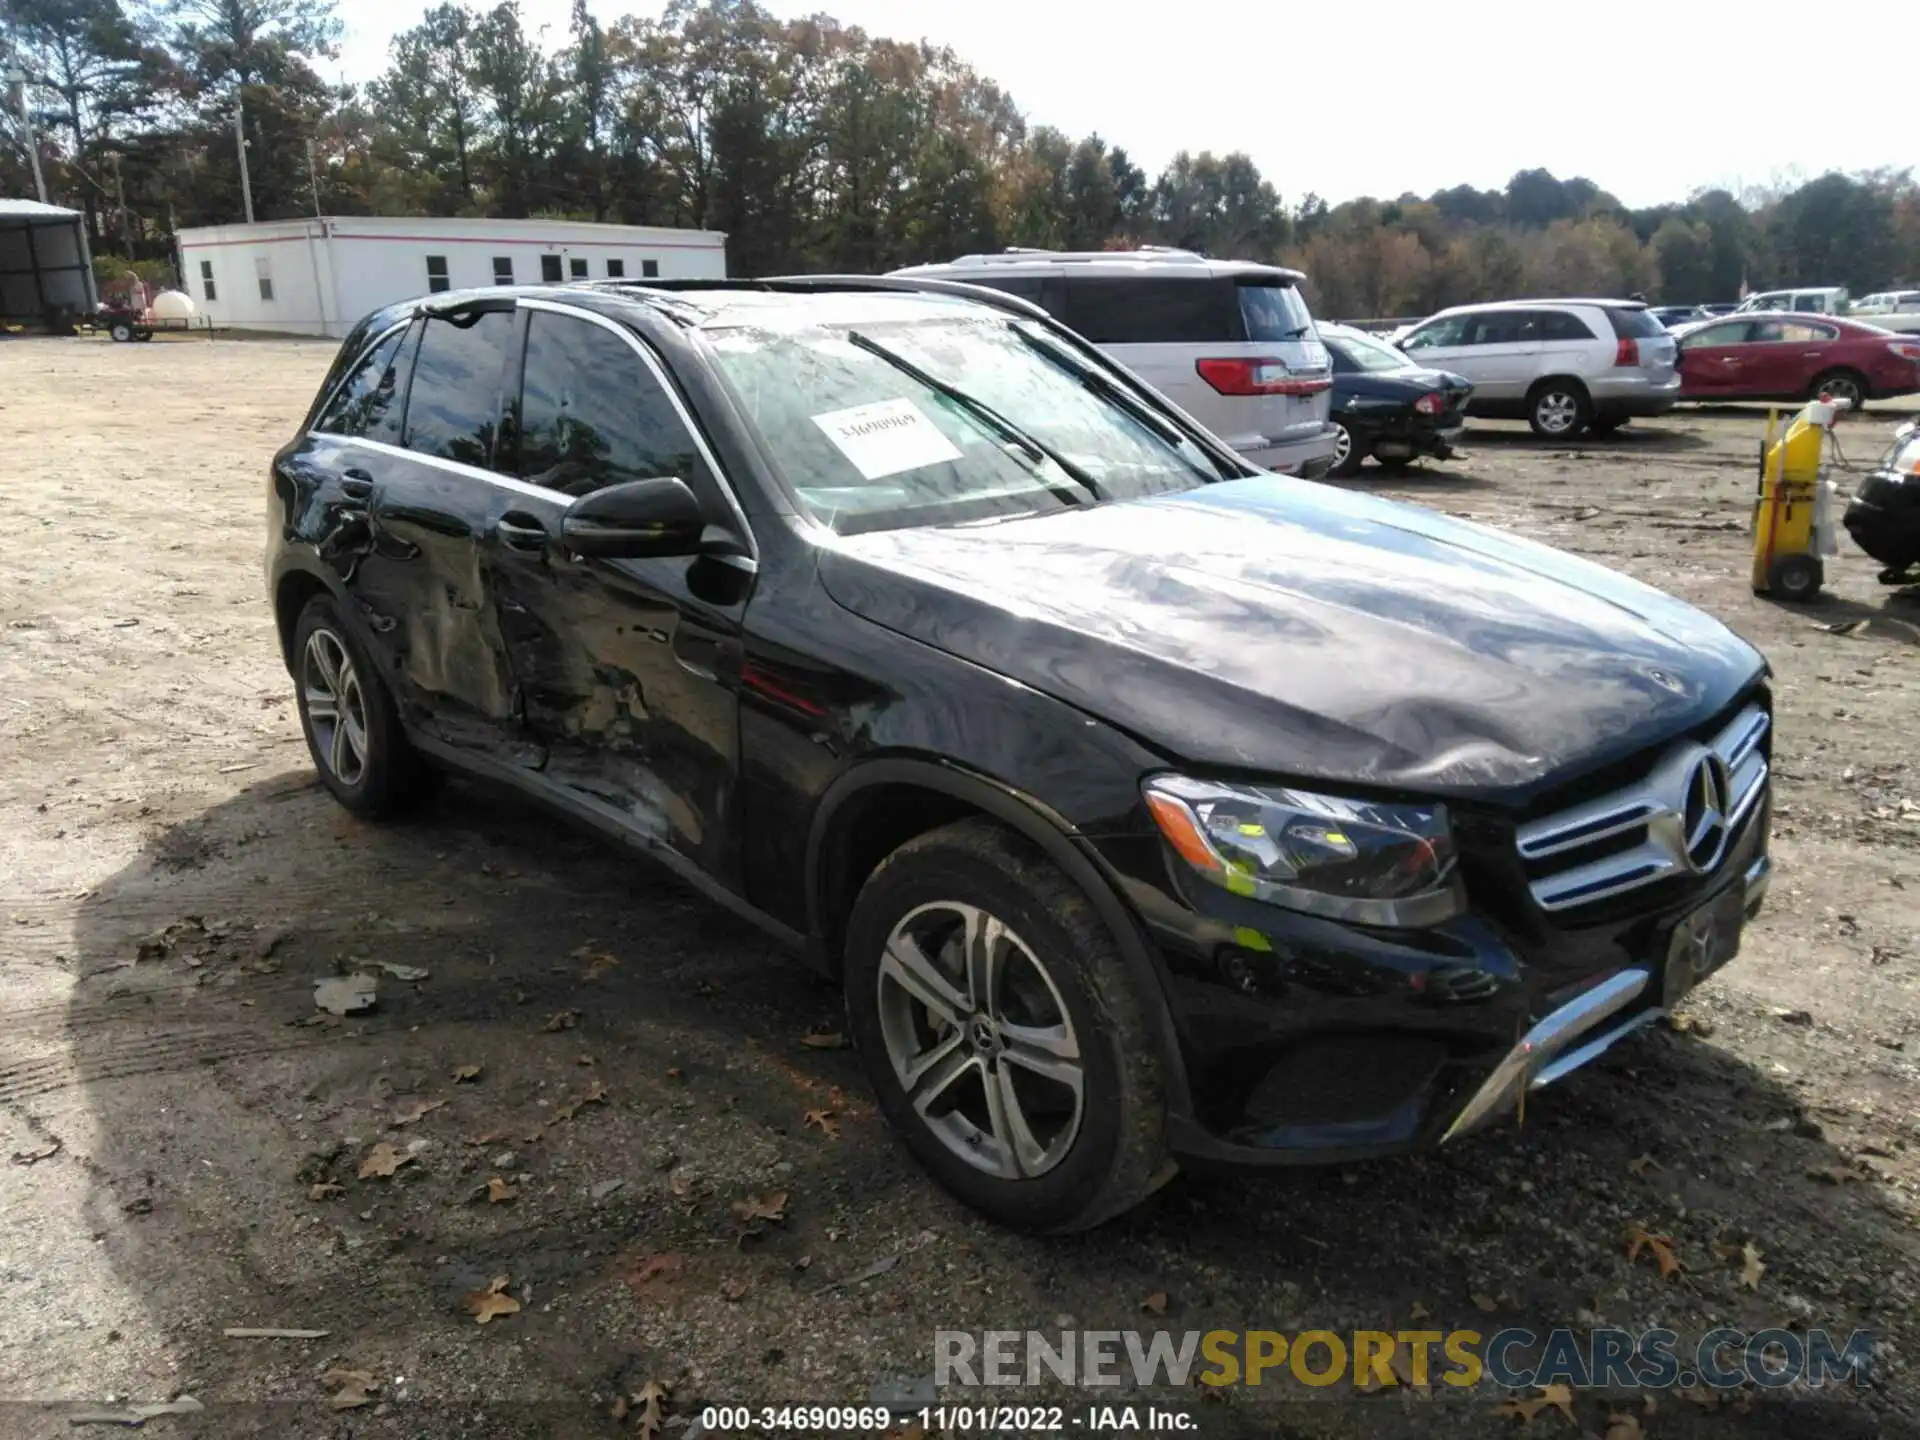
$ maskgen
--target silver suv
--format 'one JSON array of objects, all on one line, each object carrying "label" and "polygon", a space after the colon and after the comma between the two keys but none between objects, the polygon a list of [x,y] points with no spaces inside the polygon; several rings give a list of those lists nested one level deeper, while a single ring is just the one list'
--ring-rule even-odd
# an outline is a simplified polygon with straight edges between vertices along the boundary
[{"label": "silver suv", "polygon": [[1425,366],[1458,373],[1475,383],[1467,414],[1491,418],[1527,419],[1536,435],[1563,440],[1588,429],[1604,435],[1635,417],[1661,415],[1674,407],[1681,395],[1676,342],[1643,303],[1584,299],[1526,301],[1456,307],[1439,313],[1397,336],[1399,348]]},{"label": "silver suv", "polygon": [[1209,260],[1191,252],[1153,247],[1136,251],[1075,253],[1031,250],[969,255],[948,263],[912,267],[895,273],[985,285],[1036,303],[1144,380],[1257,466],[1310,478],[1326,473],[1333,461],[1339,430],[1330,422],[1331,361],[1299,289],[1300,272],[1249,262]]}]

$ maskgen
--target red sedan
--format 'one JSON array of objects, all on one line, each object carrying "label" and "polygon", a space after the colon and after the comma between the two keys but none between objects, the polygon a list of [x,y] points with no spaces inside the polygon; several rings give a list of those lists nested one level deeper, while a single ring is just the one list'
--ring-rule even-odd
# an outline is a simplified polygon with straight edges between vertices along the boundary
[{"label": "red sedan", "polygon": [[1747,399],[1798,400],[1824,393],[1853,401],[1856,408],[1866,400],[1920,392],[1920,337],[1898,335],[1860,322],[1824,316],[1759,312],[1702,323],[1679,331],[1683,400]]}]

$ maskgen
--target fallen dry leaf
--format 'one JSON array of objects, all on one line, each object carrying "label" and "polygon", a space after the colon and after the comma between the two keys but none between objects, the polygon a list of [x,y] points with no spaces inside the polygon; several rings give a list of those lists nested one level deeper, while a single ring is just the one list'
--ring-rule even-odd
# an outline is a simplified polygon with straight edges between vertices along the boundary
[{"label": "fallen dry leaf", "polygon": [[419,982],[430,978],[430,972],[425,968],[378,960],[375,967],[401,982]]},{"label": "fallen dry leaf", "polygon": [[1472,1304],[1483,1313],[1494,1313],[1499,1308],[1497,1300],[1493,1297],[1483,1292],[1474,1292],[1469,1297]]},{"label": "fallen dry leaf", "polygon": [[400,1167],[410,1162],[413,1157],[388,1143],[382,1142],[372,1147],[358,1169],[358,1178],[364,1179],[377,1177],[386,1178],[394,1175]]},{"label": "fallen dry leaf", "polygon": [[1644,1177],[1650,1169],[1657,1168],[1657,1163],[1650,1154],[1643,1154],[1632,1159],[1627,1162],[1627,1169],[1629,1173],[1637,1177]]},{"label": "fallen dry leaf", "polygon": [[1762,1253],[1750,1239],[1745,1243],[1740,1252],[1740,1258],[1742,1262],[1741,1281],[1749,1290],[1756,1291],[1767,1268],[1762,1262]]},{"label": "fallen dry leaf", "polygon": [[339,1388],[329,1398],[329,1406],[336,1411],[357,1408],[370,1403],[378,1386],[374,1377],[370,1372],[332,1368],[322,1376],[322,1384]]},{"label": "fallen dry leaf", "polygon": [[557,1121],[569,1121],[587,1104],[605,1104],[610,1093],[603,1082],[596,1079],[580,1097],[556,1107],[553,1118]]},{"label": "fallen dry leaf", "polygon": [[1552,1408],[1559,1410],[1569,1423],[1577,1425],[1572,1406],[1573,1393],[1570,1387],[1563,1383],[1541,1387],[1539,1396],[1532,1398],[1513,1397],[1501,1403],[1494,1413],[1530,1422],[1545,1409]]},{"label": "fallen dry leaf", "polygon": [[619,965],[618,957],[603,951],[589,953],[583,975],[584,980],[592,981]]},{"label": "fallen dry leaf", "polygon": [[640,1414],[635,1433],[647,1440],[654,1440],[659,1434],[663,1425],[663,1406],[671,1391],[671,1385],[651,1378],[632,1398],[634,1403],[640,1407]]},{"label": "fallen dry leaf", "polygon": [[826,1139],[837,1139],[839,1135],[839,1127],[834,1118],[834,1112],[826,1110],[809,1110],[803,1114],[803,1126],[820,1129]]},{"label": "fallen dry leaf", "polygon": [[450,1077],[454,1084],[477,1081],[483,1073],[483,1066],[476,1064],[460,1065],[450,1072]]},{"label": "fallen dry leaf", "polygon": [[482,1135],[468,1138],[465,1143],[470,1146],[481,1147],[501,1142],[512,1138],[509,1131],[492,1131]]},{"label": "fallen dry leaf", "polygon": [[693,1180],[690,1172],[683,1169],[674,1171],[669,1178],[669,1188],[676,1197],[685,1198],[691,1193]]},{"label": "fallen dry leaf", "polygon": [[667,1078],[673,1080],[679,1080],[683,1078],[683,1071],[681,1067],[676,1066],[667,1068],[665,1073]]},{"label": "fallen dry leaf", "polygon": [[1409,1308],[1409,1319],[1415,1321],[1430,1318],[1432,1313],[1428,1306],[1416,1299]]},{"label": "fallen dry leaf", "polygon": [[311,1201],[321,1201],[344,1193],[345,1187],[339,1184],[330,1182],[319,1182],[310,1186],[309,1197]]},{"label": "fallen dry leaf", "polygon": [[1166,1312],[1169,1297],[1165,1291],[1155,1291],[1146,1296],[1140,1303],[1140,1310],[1144,1313],[1156,1316],[1163,1316]]},{"label": "fallen dry leaf", "polygon": [[657,1287],[656,1283],[681,1273],[685,1264],[685,1256],[675,1252],[663,1252],[644,1256],[626,1276],[628,1284],[637,1290],[646,1291]]},{"label": "fallen dry leaf", "polygon": [[488,1203],[501,1203],[513,1200],[519,1195],[517,1189],[498,1176],[493,1176],[488,1179],[487,1190]]},{"label": "fallen dry leaf", "polygon": [[374,1007],[377,995],[377,983],[374,977],[363,974],[353,974],[342,977],[330,977],[314,983],[314,1002],[319,1009],[333,1015],[340,1016],[364,1012]]},{"label": "fallen dry leaf", "polygon": [[477,1323],[484,1324],[497,1317],[510,1315],[521,1310],[520,1301],[505,1293],[510,1277],[500,1276],[493,1280],[487,1290],[467,1293],[463,1298],[468,1311],[473,1314]]},{"label": "fallen dry leaf", "polygon": [[443,1098],[429,1101],[419,1101],[406,1109],[396,1113],[389,1125],[396,1128],[415,1123],[428,1114],[445,1106],[447,1102]]},{"label": "fallen dry leaf", "polygon": [[45,1147],[24,1151],[14,1151],[11,1156],[11,1163],[20,1166],[29,1166],[53,1158],[60,1153],[64,1142],[58,1138],[53,1138]]},{"label": "fallen dry leaf", "polygon": [[750,1281],[746,1277],[730,1276],[723,1280],[720,1287],[721,1296],[730,1303],[736,1303],[744,1299],[751,1289]]},{"label": "fallen dry leaf", "polygon": [[1861,1177],[1855,1172],[1833,1165],[1808,1167],[1805,1173],[1807,1177],[1824,1184],[1836,1185],[1860,1181]]},{"label": "fallen dry leaf", "polygon": [[542,1025],[543,1032],[554,1033],[574,1028],[581,1014],[578,1010],[568,1009],[552,1013]]},{"label": "fallen dry leaf", "polygon": [[1627,1258],[1630,1264],[1635,1261],[1643,1249],[1654,1257],[1663,1280],[1671,1280],[1686,1269],[1674,1254],[1674,1237],[1654,1235],[1635,1225],[1627,1237]]},{"label": "fallen dry leaf", "polygon": [[788,1191],[777,1191],[764,1196],[749,1196],[731,1203],[731,1210],[735,1217],[744,1223],[752,1223],[759,1220],[778,1222],[784,1221],[784,1213],[788,1198]]},{"label": "fallen dry leaf", "polygon": [[800,1042],[805,1047],[823,1050],[834,1050],[848,1048],[848,1041],[843,1032],[814,1032],[803,1035]]},{"label": "fallen dry leaf", "polygon": [[1643,1440],[1644,1434],[1637,1418],[1630,1413],[1610,1413],[1604,1440]]}]

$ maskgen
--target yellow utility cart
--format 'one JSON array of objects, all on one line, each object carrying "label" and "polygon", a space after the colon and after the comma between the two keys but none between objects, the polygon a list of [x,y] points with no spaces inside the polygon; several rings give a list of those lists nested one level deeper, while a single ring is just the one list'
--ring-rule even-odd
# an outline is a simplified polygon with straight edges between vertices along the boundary
[{"label": "yellow utility cart", "polygon": [[1762,447],[1758,490],[1753,519],[1754,551],[1751,581],[1754,592],[1793,602],[1805,602],[1817,597],[1824,582],[1824,559],[1838,553],[1832,520],[1833,484],[1828,477],[1825,454],[1834,423],[1850,402],[1823,396],[1811,402],[1784,422],[1779,411],[1771,411]]}]

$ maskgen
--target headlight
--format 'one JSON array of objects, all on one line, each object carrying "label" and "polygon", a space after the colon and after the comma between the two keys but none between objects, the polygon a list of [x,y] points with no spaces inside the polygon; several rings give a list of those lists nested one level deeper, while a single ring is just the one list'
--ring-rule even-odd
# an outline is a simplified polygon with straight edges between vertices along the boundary
[{"label": "headlight", "polygon": [[1316,915],[1368,925],[1406,927],[1432,925],[1459,912],[1465,903],[1445,806],[1380,804],[1289,789],[1251,787],[1161,774],[1146,782],[1144,796],[1158,827],[1174,850],[1201,875],[1231,892]]}]

